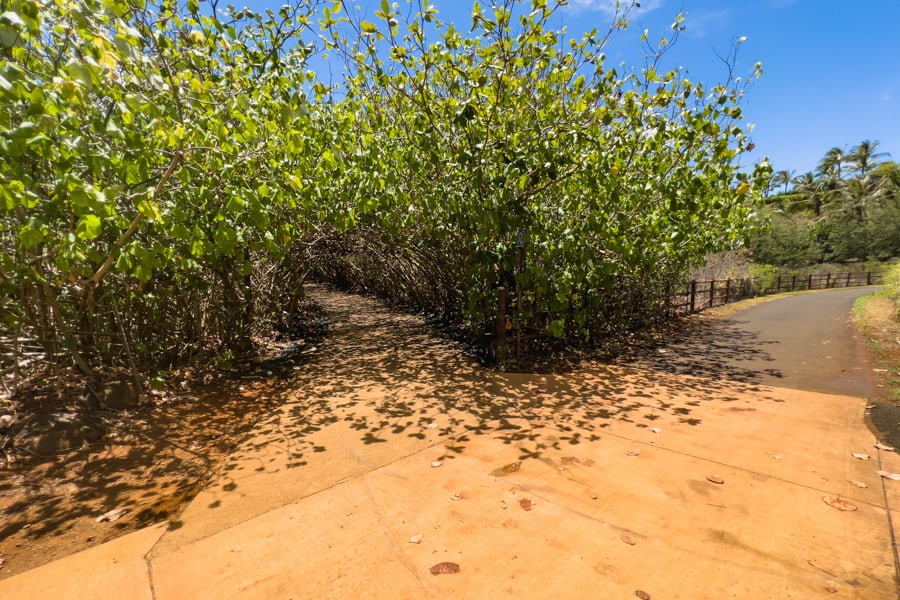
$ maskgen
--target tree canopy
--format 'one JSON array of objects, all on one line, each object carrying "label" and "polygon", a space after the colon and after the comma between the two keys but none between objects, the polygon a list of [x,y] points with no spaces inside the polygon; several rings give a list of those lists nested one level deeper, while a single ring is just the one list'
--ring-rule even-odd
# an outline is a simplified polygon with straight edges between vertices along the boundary
[{"label": "tree canopy", "polygon": [[787,171],[777,171],[772,178],[773,182],[785,185],[784,194],[772,196],[767,201],[768,209],[760,213],[769,221],[770,227],[760,229],[750,242],[755,258],[761,261],[779,265],[798,266],[819,262],[839,262],[873,259],[882,260],[900,255],[900,165],[886,160],[888,154],[878,151],[879,142],[865,139],[849,150],[837,146],[828,150],[819,163],[816,172],[807,172],[791,179],[783,178]]},{"label": "tree canopy", "polygon": [[[550,26],[564,2],[501,0],[473,3],[471,28],[441,21],[438,4],[422,0],[404,6],[382,2],[374,21],[359,20],[346,2],[297,2],[262,15],[195,0],[0,0],[0,246],[0,298],[7,357],[23,341],[39,344],[56,365],[76,364],[85,374],[118,365],[166,366],[206,351],[224,359],[251,350],[255,338],[289,331],[308,276],[375,293],[460,324],[476,338],[495,330],[500,287],[509,293],[508,330],[589,342],[657,319],[661,294],[706,254],[743,240],[769,170],[763,160],[752,173],[739,169],[739,157],[752,149],[739,106],[745,86],[761,69],[737,77],[733,52],[722,83],[692,82],[681,69],[662,71],[660,60],[685,26],[680,16],[639,68],[608,64],[604,50],[629,20],[626,6],[607,29],[572,38]],[[310,67],[325,59],[343,64],[344,79],[327,82]]]}]

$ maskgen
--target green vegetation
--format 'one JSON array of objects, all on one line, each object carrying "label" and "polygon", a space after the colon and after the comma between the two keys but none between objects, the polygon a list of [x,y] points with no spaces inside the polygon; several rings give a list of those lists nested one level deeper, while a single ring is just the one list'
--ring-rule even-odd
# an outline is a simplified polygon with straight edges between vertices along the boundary
[{"label": "green vegetation", "polygon": [[751,238],[749,245],[756,260],[781,266],[795,267],[824,262],[845,262],[871,259],[880,260],[900,256],[900,164],[884,161],[885,154],[877,152],[878,142],[866,140],[848,152],[834,147],[824,156],[815,173],[809,172],[796,177],[787,171],[776,171],[770,180],[769,189],[777,191],[783,186],[783,193],[767,198],[764,216],[767,225]]},{"label": "green vegetation", "polygon": [[[661,71],[661,59],[682,29],[680,17],[639,71],[606,64],[603,51],[628,20],[626,8],[607,30],[569,39],[548,26],[561,3],[505,1],[474,4],[470,33],[440,21],[435,4],[417,1],[418,11],[382,2],[375,22],[359,21],[338,2],[302,2],[265,15],[166,0],[0,0],[0,297],[3,319],[0,341],[5,357],[16,356],[23,342],[40,345],[53,365],[75,365],[87,375],[112,366],[165,367],[204,351],[225,363],[252,350],[254,338],[290,331],[308,275],[408,304],[462,325],[476,338],[495,330],[499,286],[510,291],[509,329],[585,341],[641,327],[659,317],[659,296],[707,254],[741,241],[769,172],[764,162],[752,174],[737,170],[739,157],[752,147],[742,129],[739,102],[747,80],[735,76],[733,52],[726,80],[714,86],[692,81],[681,70]],[[310,70],[310,59],[342,60],[347,77],[331,86]]]},{"label": "green vegetation", "polygon": [[900,321],[900,265],[894,265],[885,277],[885,294],[891,301],[893,305],[893,316],[896,321]]}]

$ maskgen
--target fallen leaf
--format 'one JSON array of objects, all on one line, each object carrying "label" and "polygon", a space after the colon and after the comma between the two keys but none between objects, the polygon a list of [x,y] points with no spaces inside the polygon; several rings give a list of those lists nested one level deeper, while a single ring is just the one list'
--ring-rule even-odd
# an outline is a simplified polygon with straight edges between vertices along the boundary
[{"label": "fallen leaf", "polygon": [[638,456],[642,453],[640,449],[631,449],[633,450],[629,450],[625,453],[629,456]]},{"label": "fallen leaf", "polygon": [[129,510],[122,508],[111,510],[103,514],[96,518],[96,522],[98,523],[107,521],[112,522],[116,521],[126,514]]},{"label": "fallen leaf", "polygon": [[528,511],[532,510],[534,504],[531,499],[527,498],[521,498],[519,501],[519,505],[523,510]]},{"label": "fallen leaf", "polygon": [[883,478],[894,480],[900,480],[900,473],[892,473],[881,470],[875,472]]},{"label": "fallen leaf", "polygon": [[460,567],[457,563],[449,562],[442,562],[434,565],[430,568],[430,572],[432,575],[451,574],[456,574],[460,572]]},{"label": "fallen leaf", "polygon": [[442,463],[441,461],[433,461],[431,464],[432,467],[440,467]]},{"label": "fallen leaf", "polygon": [[756,411],[756,408],[750,407],[731,407],[729,410],[733,412],[751,412]]},{"label": "fallen leaf", "polygon": [[830,506],[841,511],[855,511],[859,508],[855,504],[842,498],[829,495],[823,496],[823,501]]},{"label": "fallen leaf", "polygon": [[462,495],[458,493],[451,496],[450,500],[457,501],[462,499]]},{"label": "fallen leaf", "polygon": [[895,449],[896,448],[887,445],[880,442],[879,442],[875,444],[876,448],[881,450],[890,451],[894,451]]},{"label": "fallen leaf", "polygon": [[517,461],[507,465],[503,467],[503,471],[508,473],[512,473],[516,472],[520,469],[521,465],[521,461]]},{"label": "fallen leaf", "polygon": [[591,498],[594,500],[598,499],[598,496],[596,494],[592,493],[591,495],[590,493]]},{"label": "fallen leaf", "polygon": [[430,423],[429,423],[427,427],[430,429],[434,429],[438,427],[438,424],[434,422]]},{"label": "fallen leaf", "polygon": [[651,430],[650,431],[657,434],[661,433],[661,429],[657,427],[653,427],[649,429]]},{"label": "fallen leaf", "polygon": [[852,453],[853,458],[860,460],[869,460],[870,458],[871,457],[867,454],[861,453]]},{"label": "fallen leaf", "polygon": [[6,566],[7,561],[6,557],[4,557],[0,556],[0,569],[1,569]]},{"label": "fallen leaf", "polygon": [[851,481],[849,482],[853,484],[857,487],[862,488],[866,488],[868,487],[866,483],[861,482],[857,481]]},{"label": "fallen leaf", "polygon": [[826,591],[830,593],[836,593],[839,591],[835,582],[833,581],[827,581],[825,587]]},{"label": "fallen leaf", "polygon": [[582,465],[587,467],[591,467],[595,465],[595,461],[591,459],[582,459],[581,463]]},{"label": "fallen leaf", "polygon": [[577,464],[581,464],[581,460],[576,457],[570,457],[572,456],[568,457],[563,457],[561,460],[563,465]]},{"label": "fallen leaf", "polygon": [[417,534],[409,538],[409,543],[418,544],[420,544],[424,537],[424,535],[422,534]]},{"label": "fallen leaf", "polygon": [[710,482],[719,485],[724,484],[724,480],[721,476],[713,474],[714,475],[709,475],[705,478]]},{"label": "fallen leaf", "polygon": [[642,590],[635,590],[634,595],[642,600],[651,600],[651,596],[647,593]]},{"label": "fallen leaf", "polygon": [[635,543],[630,537],[626,535],[621,535],[621,540],[625,543],[629,545],[636,545],[636,541]]},{"label": "fallen leaf", "polygon": [[776,460],[781,460],[781,455],[775,455],[773,458]]}]

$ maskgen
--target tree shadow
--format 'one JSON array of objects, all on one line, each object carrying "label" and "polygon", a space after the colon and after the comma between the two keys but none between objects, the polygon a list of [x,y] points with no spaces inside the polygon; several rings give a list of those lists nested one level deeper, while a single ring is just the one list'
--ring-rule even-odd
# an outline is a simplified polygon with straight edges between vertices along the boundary
[{"label": "tree shadow", "polygon": [[371,299],[311,287],[309,293],[328,311],[333,331],[316,355],[296,373],[282,399],[284,408],[254,432],[254,437],[229,459],[228,470],[270,472],[307,465],[312,454],[333,451],[319,434],[340,426],[347,430],[342,439],[355,439],[353,451],[364,456],[366,448],[408,438],[425,444],[443,441],[450,459],[477,436],[488,436],[518,448],[524,459],[598,439],[603,430],[618,422],[644,429],[665,418],[689,426],[703,426],[695,411],[702,404],[734,402],[751,392],[758,401],[780,401],[767,393],[758,373],[741,365],[742,356],[772,362],[764,343],[730,323],[705,327],[635,360],[618,364],[592,363],[562,374],[496,373],[476,363],[461,344],[437,333],[421,318],[396,312]]},{"label": "tree shadow", "polygon": [[[37,468],[0,480],[0,541],[36,545],[42,538],[91,535],[90,545],[102,543],[134,528],[170,519],[182,527],[181,509],[206,485],[221,495],[248,493],[245,477],[298,470],[296,480],[305,480],[304,466],[334,463],[334,479],[353,474],[337,464],[348,456],[357,461],[351,468],[370,469],[432,446],[443,448],[441,459],[451,459],[485,435],[509,445],[518,460],[539,459],[597,440],[613,425],[644,430],[664,421],[702,428],[698,406],[733,403],[749,392],[757,403],[779,401],[765,391],[760,374],[742,362],[743,357],[771,363],[765,345],[732,322],[712,322],[634,360],[615,364],[587,363],[567,373],[497,373],[478,364],[461,344],[435,331],[423,318],[394,311],[371,299],[311,286],[308,293],[327,311],[331,332],[314,353],[304,354],[285,370],[281,364],[265,365],[270,378],[223,382],[197,393],[163,401],[116,429],[116,437],[58,460],[52,457],[38,460]],[[94,526],[94,518],[112,508],[129,508],[130,514],[118,522]],[[212,497],[204,506],[216,510],[223,502]],[[335,481],[303,483],[324,488]],[[5,577],[20,571],[8,568]],[[58,557],[50,553],[42,562]]]}]

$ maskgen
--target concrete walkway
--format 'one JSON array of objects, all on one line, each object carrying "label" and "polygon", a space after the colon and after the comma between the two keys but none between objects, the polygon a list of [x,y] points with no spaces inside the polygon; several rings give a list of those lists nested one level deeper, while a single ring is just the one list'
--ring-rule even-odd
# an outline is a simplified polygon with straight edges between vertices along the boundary
[{"label": "concrete walkway", "polygon": [[[176,522],[152,527],[0,582],[0,598],[194,598],[637,598],[897,598],[892,524],[900,520],[900,481],[884,480],[875,471],[900,472],[900,456],[875,447],[876,440],[863,424],[865,398],[768,386],[748,370],[734,380],[712,373],[693,374],[653,361],[637,366],[590,365],[567,375],[506,375],[484,372],[450,344],[430,338],[418,318],[397,316],[367,301],[322,294],[339,326],[298,378],[282,409],[253,433]],[[433,575],[429,569],[441,563],[456,563],[459,573]]]}]

